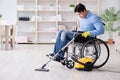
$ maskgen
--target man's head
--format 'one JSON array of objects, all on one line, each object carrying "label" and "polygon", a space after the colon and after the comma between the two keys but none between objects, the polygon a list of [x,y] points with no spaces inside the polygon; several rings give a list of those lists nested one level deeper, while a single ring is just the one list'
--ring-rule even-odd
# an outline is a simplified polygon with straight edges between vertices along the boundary
[{"label": "man's head", "polygon": [[81,18],[85,18],[87,14],[87,12],[86,8],[83,4],[79,3],[80,4],[77,4],[74,10],[75,13]]}]

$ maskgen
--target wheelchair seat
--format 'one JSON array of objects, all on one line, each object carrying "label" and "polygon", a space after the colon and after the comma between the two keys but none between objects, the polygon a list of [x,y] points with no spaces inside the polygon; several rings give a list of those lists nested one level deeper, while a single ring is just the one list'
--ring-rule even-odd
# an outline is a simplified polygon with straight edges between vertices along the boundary
[{"label": "wheelchair seat", "polygon": [[81,36],[83,35],[79,34],[75,39],[74,42],[77,43],[84,43],[92,39],[97,38],[95,37],[89,37],[85,38]]}]

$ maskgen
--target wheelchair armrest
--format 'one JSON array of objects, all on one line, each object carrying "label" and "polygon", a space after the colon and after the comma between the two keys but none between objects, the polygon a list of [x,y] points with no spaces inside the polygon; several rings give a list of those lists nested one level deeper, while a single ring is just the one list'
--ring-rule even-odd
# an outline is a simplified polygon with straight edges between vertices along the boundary
[{"label": "wheelchair armrest", "polygon": [[73,37],[76,38],[78,36],[83,36],[80,34],[84,33],[81,31],[75,31],[75,33]]},{"label": "wheelchair armrest", "polygon": [[78,32],[76,30],[72,30],[72,32]]},{"label": "wheelchair armrest", "polygon": [[83,36],[82,38],[82,33],[84,32],[79,31],[75,33],[74,36],[75,39],[74,42],[84,43],[88,41],[89,40],[97,38],[95,37],[97,36],[93,37],[89,37],[91,36],[84,38]]}]

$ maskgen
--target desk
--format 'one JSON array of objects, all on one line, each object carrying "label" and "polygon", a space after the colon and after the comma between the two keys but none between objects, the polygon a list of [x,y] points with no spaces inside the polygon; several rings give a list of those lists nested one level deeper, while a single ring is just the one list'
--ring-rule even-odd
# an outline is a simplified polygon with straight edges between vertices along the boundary
[{"label": "desk", "polygon": [[[8,50],[9,49],[9,27],[13,25],[8,25],[7,23],[6,25],[0,25],[2,30],[3,29],[4,31],[1,30],[3,33],[1,33],[1,36],[4,36],[0,38],[4,38],[5,39],[5,50]],[[3,35],[2,34],[3,34]],[[2,44],[1,44],[2,45]]]},{"label": "desk", "polygon": [[5,25],[5,50],[8,50],[9,48],[9,25]]}]

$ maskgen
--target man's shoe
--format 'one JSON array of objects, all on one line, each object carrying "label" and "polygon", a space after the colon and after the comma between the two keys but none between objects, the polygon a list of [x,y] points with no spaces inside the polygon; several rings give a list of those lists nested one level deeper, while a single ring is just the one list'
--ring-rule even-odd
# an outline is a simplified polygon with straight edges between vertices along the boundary
[{"label": "man's shoe", "polygon": [[57,57],[53,60],[59,62],[62,60],[64,60],[64,57],[56,56]]},{"label": "man's shoe", "polygon": [[51,54],[48,54],[45,56],[52,57],[56,54],[52,53],[49,53]]}]

